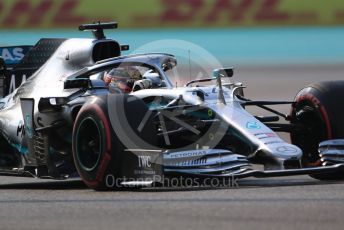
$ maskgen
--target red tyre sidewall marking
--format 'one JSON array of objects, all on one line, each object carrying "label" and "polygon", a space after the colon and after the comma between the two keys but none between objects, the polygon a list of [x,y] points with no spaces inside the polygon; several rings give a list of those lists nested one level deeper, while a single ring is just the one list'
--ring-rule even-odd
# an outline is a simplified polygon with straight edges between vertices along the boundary
[{"label": "red tyre sidewall marking", "polygon": [[328,139],[332,139],[332,130],[330,122],[328,115],[328,114],[325,108],[321,103],[318,98],[317,99],[314,95],[308,94],[304,94],[300,96],[296,101],[297,102],[305,101],[306,100],[312,102],[313,105],[318,106],[324,120],[326,127],[327,137]]},{"label": "red tyre sidewall marking", "polygon": [[[95,180],[91,181],[87,180],[79,173],[84,182],[90,187],[96,187],[103,181],[104,175],[109,163],[111,160],[111,133],[109,124],[107,119],[104,113],[100,107],[96,104],[91,104],[84,107],[80,110],[76,119],[77,120],[81,113],[86,111],[89,110],[94,110],[97,114],[104,126],[106,137],[106,150],[102,159],[99,165]],[[74,131],[75,129],[76,121],[73,128]],[[73,149],[74,152],[77,149]],[[74,157],[74,161],[76,160]]]},{"label": "red tyre sidewall marking", "polygon": [[[302,101],[309,101],[314,105],[319,107],[319,110],[324,120],[326,128],[327,136],[328,139],[332,139],[332,130],[328,114],[325,108],[320,102],[320,100],[313,95],[311,94],[303,94],[296,99],[296,102],[299,103]],[[308,163],[307,166],[309,167],[320,166],[321,164],[320,158],[318,161],[312,163]],[[291,111],[295,112],[295,108]]]}]

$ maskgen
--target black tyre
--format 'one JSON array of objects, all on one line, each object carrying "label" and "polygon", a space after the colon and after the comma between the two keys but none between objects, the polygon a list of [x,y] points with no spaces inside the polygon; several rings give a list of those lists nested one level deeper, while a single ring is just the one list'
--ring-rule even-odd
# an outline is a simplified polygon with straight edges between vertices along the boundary
[{"label": "black tyre", "polygon": [[[124,149],[132,148],[121,141],[118,134],[113,128],[110,120],[115,116],[119,115],[115,112],[109,114],[109,108],[118,108],[123,110],[127,122],[137,127],[139,122],[147,111],[146,105],[140,100],[136,98],[128,103],[128,98],[134,98],[126,95],[103,95],[91,98],[90,102],[86,103],[79,112],[75,121],[73,131],[73,155],[76,168],[80,176],[86,185],[91,188],[97,190],[107,190],[120,188],[121,179],[126,166],[122,165]],[[150,135],[150,139],[154,139],[156,135],[152,135],[153,130],[151,122],[143,131],[137,135]],[[109,107],[107,102],[117,104],[113,107]],[[118,120],[122,120],[122,117],[114,117]],[[135,114],[133,111],[135,108]],[[111,180],[109,184],[109,179]]]},{"label": "black tyre", "polygon": [[[309,85],[300,91],[295,98],[295,103],[293,106],[291,114],[292,119],[292,123],[302,125],[308,128],[305,130],[295,131],[291,132],[291,139],[292,143],[300,147],[303,151],[302,163],[304,167],[310,167],[321,166],[322,163],[318,152],[318,144],[322,141],[331,139],[344,138],[344,81],[334,81],[330,82],[322,82]],[[324,180],[335,180],[344,179],[344,173],[335,173],[331,174],[312,174],[311,176],[317,179]]]}]

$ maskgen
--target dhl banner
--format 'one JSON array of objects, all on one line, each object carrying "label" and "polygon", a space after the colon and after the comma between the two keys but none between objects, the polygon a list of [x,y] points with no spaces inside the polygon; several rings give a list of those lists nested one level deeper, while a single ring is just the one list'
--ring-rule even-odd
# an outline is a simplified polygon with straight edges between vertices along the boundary
[{"label": "dhl banner", "polygon": [[334,25],[344,25],[344,0],[222,0],[0,0],[0,29],[22,29],[33,28],[37,29],[74,28],[79,24],[97,21],[118,21],[121,28],[160,27],[226,27],[255,26],[272,26],[317,25],[321,26]]}]

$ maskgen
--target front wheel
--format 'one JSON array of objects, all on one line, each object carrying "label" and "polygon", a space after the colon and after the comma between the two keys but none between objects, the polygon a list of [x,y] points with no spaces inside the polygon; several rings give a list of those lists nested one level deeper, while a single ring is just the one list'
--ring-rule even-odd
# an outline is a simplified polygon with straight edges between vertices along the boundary
[{"label": "front wheel", "polygon": [[[83,106],[79,112],[74,124],[73,133],[73,157],[76,168],[81,178],[88,187],[97,190],[108,190],[122,188],[121,182],[131,173],[138,163],[137,156],[129,155],[128,149],[138,149],[130,142],[124,140],[123,136],[128,136],[128,139],[136,137],[143,141],[148,139],[150,143],[155,144],[155,131],[151,118],[147,119],[144,127],[139,132],[129,126],[138,127],[148,109],[143,101],[132,96],[122,95],[110,95],[104,95],[94,96],[87,102]],[[136,136],[128,134],[131,129]],[[124,123],[128,124],[128,126],[122,127]],[[113,128],[123,127],[121,130]],[[145,148],[144,144],[139,146]],[[117,125],[112,124],[117,121]]]},{"label": "front wheel", "polygon": [[[332,139],[337,139],[344,138],[344,81],[333,81],[329,82],[322,82],[310,85],[301,90],[297,95],[291,113],[292,123],[304,126],[306,129],[291,132],[291,139],[292,143],[300,147],[303,151],[302,163],[304,167],[312,167],[321,166],[322,163],[318,152],[318,146],[321,141]],[[333,173],[329,174],[312,174],[311,176],[317,179],[324,180],[339,180],[344,179],[344,173]]]},{"label": "front wheel", "polygon": [[76,168],[80,176],[86,185],[91,188],[97,190],[103,190],[108,189],[106,178],[106,175],[118,175],[119,170],[116,164],[116,152],[123,151],[124,148],[110,129],[109,117],[108,119],[105,98],[96,98],[95,102],[84,105],[81,110],[80,110],[75,122],[73,132],[73,155]]}]

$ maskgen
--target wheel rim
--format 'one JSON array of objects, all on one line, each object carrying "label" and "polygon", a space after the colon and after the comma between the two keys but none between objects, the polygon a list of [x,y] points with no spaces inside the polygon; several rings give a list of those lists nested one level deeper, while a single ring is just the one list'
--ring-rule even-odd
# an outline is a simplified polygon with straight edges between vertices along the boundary
[{"label": "wheel rim", "polygon": [[95,169],[99,163],[102,151],[101,132],[98,125],[94,119],[90,117],[88,117],[82,120],[77,131],[76,150],[77,159],[80,165],[83,169],[87,171],[91,171]]}]

